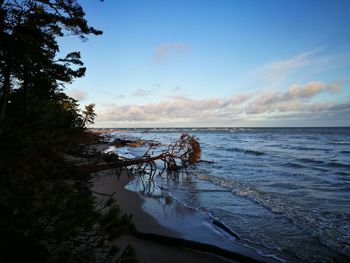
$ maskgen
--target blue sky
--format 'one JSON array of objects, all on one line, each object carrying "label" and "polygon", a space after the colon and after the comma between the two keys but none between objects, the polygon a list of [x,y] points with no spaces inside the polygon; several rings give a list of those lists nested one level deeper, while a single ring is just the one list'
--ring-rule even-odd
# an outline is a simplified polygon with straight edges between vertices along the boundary
[{"label": "blue sky", "polygon": [[90,24],[104,31],[104,35],[97,37],[91,36],[86,43],[68,36],[60,40],[62,53],[80,50],[87,69],[86,76],[69,85],[67,90],[70,95],[79,99],[84,104],[95,102],[97,112],[96,127],[210,126],[350,126],[350,1],[328,0],[309,1],[264,0],[254,1],[212,0],[160,1],[106,0],[102,3],[96,0],[80,1],[85,10]]}]

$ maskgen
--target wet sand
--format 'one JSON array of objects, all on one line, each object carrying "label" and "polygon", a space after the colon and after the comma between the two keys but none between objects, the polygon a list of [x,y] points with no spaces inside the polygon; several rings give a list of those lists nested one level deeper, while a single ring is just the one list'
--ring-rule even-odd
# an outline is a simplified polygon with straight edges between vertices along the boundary
[{"label": "wet sand", "polygon": [[[168,236],[177,236],[180,234],[159,224],[154,218],[141,209],[142,201],[141,197],[134,193],[125,189],[125,186],[131,179],[126,176],[126,174],[122,174],[119,181],[112,171],[105,171],[99,172],[94,181],[95,186],[94,190],[103,193],[108,194],[115,193],[114,196],[123,212],[127,214],[132,214],[133,221],[137,229],[144,232],[155,233]],[[117,241],[117,245],[124,248],[127,244],[131,244],[135,247],[140,262],[161,263],[166,262],[170,263],[174,262],[202,262],[206,263],[213,262],[235,262],[218,257],[218,256],[173,246],[163,245],[155,242],[139,239],[128,235]]]},{"label": "wet sand", "polygon": [[[145,193],[141,194],[125,189],[125,186],[133,179],[128,177],[124,172],[119,179],[109,170],[97,173],[94,177],[94,190],[101,193],[110,194],[113,192],[118,204],[124,213],[131,214],[134,223],[138,231],[145,233],[152,233],[165,236],[186,239],[214,245],[261,261],[271,261],[258,255],[252,250],[235,243],[220,229],[211,224],[209,216],[190,208],[186,207],[172,198],[159,196],[154,193]],[[156,242],[143,240],[132,236],[125,236],[117,242],[121,248],[130,242],[136,249],[140,262],[228,262],[238,262],[212,254],[183,248],[175,246],[166,245]],[[137,183],[137,178],[131,183],[133,184]]]}]

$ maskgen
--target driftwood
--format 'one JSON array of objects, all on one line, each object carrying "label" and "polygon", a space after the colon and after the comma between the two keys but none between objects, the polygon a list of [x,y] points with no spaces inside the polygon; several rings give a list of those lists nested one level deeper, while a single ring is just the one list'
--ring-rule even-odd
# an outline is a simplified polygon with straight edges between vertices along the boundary
[{"label": "driftwood", "polygon": [[162,154],[153,157],[128,159],[121,159],[117,161],[110,162],[104,163],[94,164],[78,166],[77,168],[81,171],[88,172],[97,172],[103,170],[119,168],[124,168],[135,165],[153,162],[153,161],[160,160],[163,158],[167,158],[165,157],[168,155]]},{"label": "driftwood", "polygon": [[[117,175],[119,176],[122,169],[126,169],[130,172],[134,172],[133,167],[137,166],[137,170],[140,175],[148,174],[148,178],[152,181],[158,170],[161,175],[164,171],[171,172],[176,172],[185,169],[190,165],[194,164],[200,161],[200,156],[201,152],[200,145],[197,138],[194,137],[187,134],[182,134],[178,140],[170,144],[166,150],[157,155],[153,156],[150,153],[152,149],[159,145],[158,143],[150,143],[149,147],[143,156],[136,158],[122,158],[115,154],[105,154],[104,163],[86,164],[75,166],[79,171],[89,173],[101,171],[101,170],[114,169]],[[157,166],[157,161],[163,162],[163,166],[160,171]],[[120,143],[119,139],[117,143]]]}]

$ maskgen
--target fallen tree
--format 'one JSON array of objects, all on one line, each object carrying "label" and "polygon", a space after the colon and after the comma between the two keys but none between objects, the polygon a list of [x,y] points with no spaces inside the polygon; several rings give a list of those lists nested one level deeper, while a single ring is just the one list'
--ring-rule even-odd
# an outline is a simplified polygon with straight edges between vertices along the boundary
[{"label": "fallen tree", "polygon": [[[197,138],[188,134],[182,134],[179,139],[169,145],[167,149],[156,155],[151,155],[151,151],[160,144],[151,142],[149,147],[141,157],[133,158],[129,158],[121,157],[114,153],[107,153],[100,155],[104,162],[100,163],[78,165],[74,167],[80,171],[86,173],[97,172],[103,170],[114,169],[118,177],[123,169],[127,169],[129,173],[136,172],[141,176],[148,175],[149,180],[153,180],[156,173],[161,174],[165,172],[171,173],[183,171],[187,171],[188,166],[198,163],[200,160],[201,151],[200,144]],[[162,163],[162,168],[158,169],[157,161]],[[121,142],[119,138],[117,142]]]}]

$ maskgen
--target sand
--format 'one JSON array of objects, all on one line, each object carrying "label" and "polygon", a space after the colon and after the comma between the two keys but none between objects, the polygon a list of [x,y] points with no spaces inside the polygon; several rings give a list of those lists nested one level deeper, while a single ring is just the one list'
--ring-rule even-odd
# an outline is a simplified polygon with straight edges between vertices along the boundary
[{"label": "sand", "polygon": [[[169,196],[164,196],[162,192],[159,188],[152,192],[147,191],[141,192],[135,190],[140,182],[140,177],[130,178],[123,172],[119,178],[114,174],[112,170],[105,170],[93,174],[93,179],[94,191],[101,193],[113,195],[122,211],[127,214],[132,215],[132,219],[137,230],[143,233],[150,233],[170,237],[184,239],[207,244],[242,255],[249,259],[244,262],[250,262],[249,258],[264,262],[277,262],[272,259],[260,256],[252,249],[248,248],[237,242],[224,231],[212,224],[212,218],[207,214],[185,206]],[[145,240],[127,235],[117,241],[117,245],[122,249],[128,244],[132,244],[135,248],[140,262],[165,262],[169,263],[176,262],[239,262],[213,254],[201,251],[188,249],[183,247]],[[98,152],[108,148],[109,144],[98,144],[92,147]],[[126,185],[129,189],[133,188],[134,191],[127,190]]]},{"label": "sand", "polygon": [[[173,199],[153,197],[147,194],[143,195],[125,189],[125,186],[133,180],[134,185],[137,179],[130,178],[123,172],[119,179],[111,170],[105,170],[94,175],[94,190],[101,193],[110,194],[114,193],[116,199],[118,204],[124,213],[131,214],[134,223],[138,231],[145,233],[152,233],[160,235],[191,240],[203,243],[211,244],[216,246],[245,256],[263,262],[274,262],[272,259],[261,257],[253,250],[243,246],[226,236],[224,232],[212,224],[208,215],[187,207]],[[239,262],[209,253],[187,249],[180,247],[161,244],[157,242],[143,240],[132,236],[125,236],[117,242],[120,247],[124,247],[128,244],[132,244],[136,249],[140,262],[166,262],[170,263],[175,262]]]},{"label": "sand", "polygon": [[[118,179],[112,172],[107,170],[98,173],[94,180],[94,190],[101,193],[110,194],[114,193],[114,196],[123,212],[133,215],[133,221],[139,231],[154,233],[170,236],[179,236],[179,233],[163,226],[160,224],[151,216],[142,209],[142,203],[143,201],[140,196],[133,192],[126,190],[124,187],[131,179],[124,174]],[[210,254],[173,246],[163,245],[156,242],[148,241],[140,239],[127,235],[116,242],[120,247],[124,247],[128,244],[132,244],[135,248],[140,262],[144,262],[161,263],[165,262],[170,263],[174,262],[178,263],[193,262],[234,262],[236,261],[229,260]]]}]

